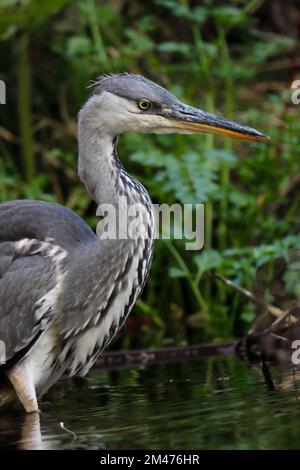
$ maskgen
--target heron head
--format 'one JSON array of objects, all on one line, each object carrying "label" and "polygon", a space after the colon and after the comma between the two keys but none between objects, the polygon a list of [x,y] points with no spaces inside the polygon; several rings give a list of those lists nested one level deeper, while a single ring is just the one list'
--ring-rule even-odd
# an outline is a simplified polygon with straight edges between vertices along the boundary
[{"label": "heron head", "polygon": [[124,73],[125,74],[102,76],[97,83],[94,93],[86,105],[89,109],[89,115],[85,117],[97,127],[112,135],[118,135],[122,133],[132,131],[146,133],[178,133],[182,134],[203,133],[209,133],[220,134],[248,140],[268,140],[267,136],[253,129],[206,112],[183,103],[167,90],[153,82],[139,75]]}]

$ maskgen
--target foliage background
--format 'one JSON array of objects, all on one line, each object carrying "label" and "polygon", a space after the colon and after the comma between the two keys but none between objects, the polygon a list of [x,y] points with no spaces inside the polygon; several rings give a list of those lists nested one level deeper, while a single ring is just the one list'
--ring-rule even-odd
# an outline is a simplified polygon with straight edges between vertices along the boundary
[{"label": "foliage background", "polygon": [[76,114],[89,93],[87,85],[101,73],[129,71],[142,74],[164,85],[184,101],[255,127],[273,137],[270,144],[251,144],[208,136],[155,136],[125,135],[120,142],[120,155],[128,171],[144,183],[155,202],[205,203],[205,249],[198,253],[186,252],[182,241],[158,240],[149,283],[117,341],[125,348],[176,345],[229,338],[243,334],[257,314],[257,309],[214,279],[210,271],[214,269],[269,301],[284,308],[291,299],[300,298],[300,240],[299,236],[300,180],[299,164],[300,144],[299,106],[291,104],[291,82],[300,76],[299,40],[300,18],[298,2],[290,0],[237,0],[225,1],[151,0],[147,2],[120,0],[0,0],[0,78],[7,84],[7,104],[0,107],[0,202],[21,198],[33,198],[58,202],[72,208],[94,228],[96,222],[94,206],[77,177]]}]

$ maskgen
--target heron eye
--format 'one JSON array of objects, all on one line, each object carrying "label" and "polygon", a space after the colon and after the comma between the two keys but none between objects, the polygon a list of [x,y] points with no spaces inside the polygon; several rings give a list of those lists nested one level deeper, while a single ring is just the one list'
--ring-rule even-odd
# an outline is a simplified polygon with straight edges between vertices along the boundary
[{"label": "heron eye", "polygon": [[152,103],[149,100],[143,99],[142,99],[138,101],[138,105],[141,110],[146,111],[144,110],[148,110],[152,107]]}]

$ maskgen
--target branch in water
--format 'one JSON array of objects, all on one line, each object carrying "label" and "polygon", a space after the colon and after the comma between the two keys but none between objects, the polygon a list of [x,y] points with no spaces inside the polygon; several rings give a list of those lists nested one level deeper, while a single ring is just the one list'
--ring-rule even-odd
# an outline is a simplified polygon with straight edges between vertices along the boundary
[{"label": "branch in water", "polygon": [[[271,326],[270,333],[278,325],[288,317],[291,324],[297,323],[297,319],[291,314],[291,309],[285,311],[273,305],[266,303],[265,300],[260,298],[256,296],[250,291],[243,288],[232,281],[217,273],[214,273],[214,276],[219,280],[239,293],[248,299],[248,300],[257,305],[264,308],[268,313],[278,318]],[[255,331],[255,326],[263,319],[266,317],[265,312],[257,318],[252,326],[251,331]]]}]

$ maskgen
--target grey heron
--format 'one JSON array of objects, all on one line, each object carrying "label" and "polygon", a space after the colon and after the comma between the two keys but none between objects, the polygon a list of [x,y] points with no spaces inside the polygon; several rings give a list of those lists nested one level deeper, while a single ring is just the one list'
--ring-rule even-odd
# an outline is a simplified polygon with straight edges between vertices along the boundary
[{"label": "grey heron", "polygon": [[0,204],[0,339],[5,348],[6,360],[0,367],[0,405],[18,398],[27,413],[39,411],[37,397],[46,392],[63,374],[84,376],[123,324],[141,292],[147,278],[152,258],[155,229],[153,207],[146,189],[126,172],[117,155],[117,139],[120,134],[131,131],[145,133],[178,133],[185,134],[209,132],[250,140],[266,140],[267,136],[253,129],[205,112],[183,103],[167,90],[142,76],[125,73],[100,77],[91,95],[79,112],[78,127],[79,162],[78,167],[79,176],[91,198],[98,204],[111,204],[118,214],[122,209],[119,204],[120,196],[124,196],[129,206],[138,203],[143,209],[139,222],[142,235],[136,237],[99,239],[80,217],[70,210],[57,204],[31,200],[10,201]]}]

